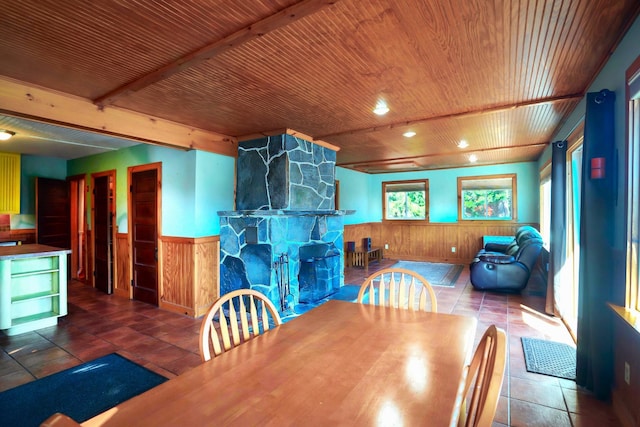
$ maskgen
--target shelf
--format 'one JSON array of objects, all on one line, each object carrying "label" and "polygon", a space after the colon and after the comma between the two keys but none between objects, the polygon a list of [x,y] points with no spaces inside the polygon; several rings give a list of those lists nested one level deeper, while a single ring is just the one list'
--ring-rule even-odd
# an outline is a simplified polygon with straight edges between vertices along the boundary
[{"label": "shelf", "polygon": [[12,278],[16,278],[25,277],[44,274],[56,273],[60,270],[56,268],[56,269],[41,270],[29,272],[19,273],[15,273],[11,275]]},{"label": "shelf", "polygon": [[59,317],[67,314],[67,281],[66,250],[61,250],[42,245],[23,245],[10,253],[5,253],[5,257],[0,257],[0,326],[6,335],[12,336],[39,329],[56,325]]},{"label": "shelf", "polygon": [[12,319],[12,327],[18,326],[24,324],[30,323],[32,322],[49,318],[55,318],[59,316],[59,313],[53,311],[49,311],[19,318]]},{"label": "shelf", "polygon": [[53,292],[48,291],[44,292],[36,293],[32,294],[24,295],[12,298],[12,304],[20,303],[22,302],[48,298],[59,296],[59,292]]}]

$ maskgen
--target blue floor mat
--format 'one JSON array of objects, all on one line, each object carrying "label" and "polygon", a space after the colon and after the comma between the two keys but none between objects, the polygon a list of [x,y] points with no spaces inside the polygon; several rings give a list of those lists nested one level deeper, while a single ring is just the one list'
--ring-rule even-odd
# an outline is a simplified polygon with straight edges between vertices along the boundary
[{"label": "blue floor mat", "polygon": [[61,412],[71,417],[77,422],[82,422],[114,406],[166,381],[166,378],[117,354],[114,353],[0,393],[0,426],[38,426],[50,416],[57,412]]}]

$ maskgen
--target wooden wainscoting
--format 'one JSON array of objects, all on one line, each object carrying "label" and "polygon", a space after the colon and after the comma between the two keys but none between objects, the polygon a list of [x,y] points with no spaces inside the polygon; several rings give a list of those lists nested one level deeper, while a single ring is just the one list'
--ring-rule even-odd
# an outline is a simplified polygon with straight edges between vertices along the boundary
[{"label": "wooden wainscoting", "polygon": [[[530,223],[498,223],[494,221],[475,221],[460,223],[428,223],[424,224],[395,222],[368,223],[352,225],[346,225],[344,231],[344,242],[355,241],[357,246],[361,246],[362,238],[367,237],[372,237],[372,247],[384,247],[386,243],[389,248],[384,250],[384,257],[407,260],[421,260],[441,262],[467,263],[471,261],[482,246],[482,237],[486,235],[501,235],[512,236],[518,228],[524,225],[531,225],[539,229],[538,224]],[[456,248],[456,252],[451,251],[452,246]]]},{"label": "wooden wainscoting", "polygon": [[128,233],[116,233],[115,248],[115,262],[114,266],[115,272],[115,277],[113,282],[114,290],[114,294],[126,297],[126,298],[131,298],[130,258]]},{"label": "wooden wainscoting", "polygon": [[219,236],[200,238],[193,238],[171,237],[163,236],[159,240],[161,247],[159,252],[162,258],[162,264],[160,308],[194,317],[200,317],[219,296]]}]

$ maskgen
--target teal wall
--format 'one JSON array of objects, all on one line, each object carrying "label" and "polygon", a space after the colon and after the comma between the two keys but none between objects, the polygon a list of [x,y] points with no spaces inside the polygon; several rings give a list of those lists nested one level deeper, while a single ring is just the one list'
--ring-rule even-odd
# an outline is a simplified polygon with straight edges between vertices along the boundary
[{"label": "teal wall", "polygon": [[[163,236],[192,237],[199,237],[219,234],[218,210],[230,210],[233,206],[233,184],[229,185],[233,178],[235,159],[231,157],[195,151],[186,151],[150,145],[140,145],[111,152],[68,161],[68,175],[87,174],[88,184],[90,179],[90,174],[112,170],[116,170],[116,222],[119,231],[124,233],[128,231],[127,179],[128,167],[162,162],[162,210],[161,227]],[[91,206],[89,198],[86,205]]]},{"label": "teal wall", "polygon": [[369,192],[369,179],[370,175],[338,167],[336,169],[336,178],[339,182],[339,196],[338,207],[342,210],[355,210],[355,214],[344,217],[344,224],[356,224],[370,222],[371,220],[369,214],[371,199]]},{"label": "teal wall", "polygon": [[336,176],[340,181],[340,209],[355,209],[357,214],[345,217],[345,224],[355,224],[369,222],[380,222],[382,218],[382,182],[387,181],[429,179],[429,200],[430,222],[441,222],[445,223],[456,222],[458,213],[457,196],[457,177],[515,173],[517,177],[517,222],[539,222],[539,175],[537,162],[527,162],[490,166],[481,166],[438,170],[415,172],[407,172],[370,175],[337,167]]},{"label": "teal wall", "polygon": [[35,178],[40,177],[58,179],[65,179],[67,175],[67,164],[66,160],[47,157],[24,154],[21,157],[20,210],[20,215],[11,215],[11,229],[35,228]]},{"label": "teal wall", "polygon": [[235,158],[223,156],[208,152],[198,151],[196,155],[196,173],[195,178],[196,186],[195,201],[195,218],[196,232],[195,237],[218,235],[220,231],[220,223],[217,211],[234,209],[235,167]]}]

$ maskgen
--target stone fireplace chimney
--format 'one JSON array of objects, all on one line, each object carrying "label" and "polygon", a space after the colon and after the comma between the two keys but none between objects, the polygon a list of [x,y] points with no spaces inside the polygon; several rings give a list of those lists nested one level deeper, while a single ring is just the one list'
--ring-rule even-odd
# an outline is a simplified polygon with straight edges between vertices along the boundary
[{"label": "stone fireplace chimney", "polygon": [[[335,210],[335,151],[289,134],[284,134],[240,142],[236,175],[236,211],[220,211],[221,271],[221,295],[240,288],[255,289],[265,294],[284,312],[293,309],[300,301],[300,247],[310,247],[314,250],[302,250],[303,254],[314,254],[304,259],[303,275],[308,271],[330,271],[336,277],[324,277],[320,281],[304,276],[305,298],[321,299],[344,284],[343,245],[344,215],[353,212]],[[316,260],[321,261],[321,269],[308,267]],[[322,289],[308,289],[310,282],[317,282]]]}]

